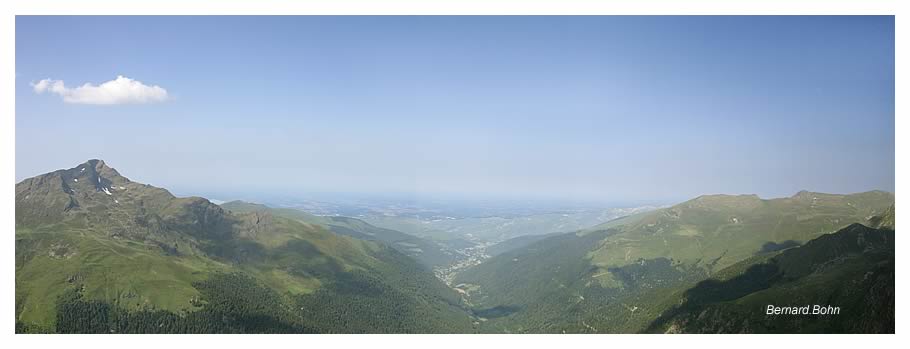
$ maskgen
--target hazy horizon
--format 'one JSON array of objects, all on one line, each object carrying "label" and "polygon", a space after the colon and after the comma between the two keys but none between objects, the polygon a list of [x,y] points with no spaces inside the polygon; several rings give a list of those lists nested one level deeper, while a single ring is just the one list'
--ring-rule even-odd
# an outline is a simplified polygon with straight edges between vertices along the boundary
[{"label": "hazy horizon", "polygon": [[786,17],[216,17],[16,17],[16,180],[79,164],[91,158],[102,159],[131,179],[183,193],[399,193],[438,197],[517,198],[581,201],[677,201],[705,194],[756,194],[764,198],[790,196],[800,190],[836,193],[882,190],[894,192],[894,18],[890,16]]}]

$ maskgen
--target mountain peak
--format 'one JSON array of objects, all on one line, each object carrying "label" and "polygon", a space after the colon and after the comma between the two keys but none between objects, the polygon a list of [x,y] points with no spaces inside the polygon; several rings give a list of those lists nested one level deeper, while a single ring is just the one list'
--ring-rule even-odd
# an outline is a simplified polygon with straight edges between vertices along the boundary
[{"label": "mountain peak", "polygon": [[70,169],[61,169],[26,179],[16,184],[16,218],[17,224],[27,225],[61,221],[79,213],[85,213],[85,209],[101,210],[122,209],[129,206],[154,202],[164,205],[174,197],[166,190],[133,182],[99,159],[91,159]]},{"label": "mountain peak", "polygon": [[96,159],[91,159],[69,170],[70,171],[77,171],[81,173],[88,171],[92,174],[96,174],[105,177],[122,177],[117,170],[107,165],[104,160]]}]

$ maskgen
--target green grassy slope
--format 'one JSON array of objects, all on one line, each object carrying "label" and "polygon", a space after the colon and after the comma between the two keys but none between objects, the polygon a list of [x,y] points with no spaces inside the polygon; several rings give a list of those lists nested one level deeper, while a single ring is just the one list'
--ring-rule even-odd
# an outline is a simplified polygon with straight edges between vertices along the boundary
[{"label": "green grassy slope", "polygon": [[[375,243],[338,235],[323,227],[265,212],[233,213],[200,198],[176,198],[165,190],[130,181],[99,160],[93,160],[76,167],[24,180],[16,185],[16,330],[22,332],[368,332],[471,332],[471,318],[461,309],[459,297],[414,260],[393,249]],[[392,312],[422,314],[421,318],[395,323],[385,321]],[[79,319],[101,319],[82,327]],[[351,297],[365,297],[356,302],[345,301]],[[224,293],[236,292],[235,297],[227,297]],[[356,321],[358,326],[345,325]]]},{"label": "green grassy slope", "polygon": [[521,236],[503,241],[487,248],[486,248],[485,252],[491,256],[495,256],[514,250],[522,248],[547,238],[549,238],[561,234],[546,234],[542,235],[531,235]]},{"label": "green grassy slope", "polygon": [[602,267],[619,266],[635,260],[665,257],[685,263],[695,264],[708,270],[718,270],[751,256],[765,243],[782,243],[788,241],[805,242],[855,222],[864,222],[872,216],[880,214],[895,201],[893,194],[877,191],[847,195],[813,193],[804,191],[788,198],[763,200],[753,195],[732,196],[726,195],[703,196],[669,208],[657,211],[647,215],[637,222],[623,227],[622,232],[592,252],[591,257],[594,264]]},{"label": "green grassy slope", "polygon": [[[853,224],[833,234],[822,236],[802,246],[784,251],[765,261],[750,265],[748,269],[735,271],[723,279],[713,279],[702,282],[685,292],[679,305],[667,311],[649,326],[648,331],[681,333],[894,333],[894,231],[870,228],[859,224]],[[812,315],[767,315],[767,305],[786,306],[830,306],[839,308],[838,314]]]},{"label": "green grassy slope", "polygon": [[296,220],[307,224],[321,226],[335,233],[364,240],[384,243],[430,267],[443,266],[450,264],[456,259],[453,253],[447,250],[435,242],[393,230],[377,227],[355,218],[331,216],[315,216],[299,210],[283,208],[272,208],[264,205],[249,203],[241,201],[233,201],[220,205],[226,209],[237,213],[266,212],[271,214]]},{"label": "green grassy slope", "polygon": [[888,208],[880,215],[870,218],[869,222],[872,227],[878,228],[895,230],[895,206],[893,205]]},{"label": "green grassy slope", "polygon": [[851,223],[864,222],[893,205],[893,194],[880,192],[839,195],[801,192],[790,198],[766,200],[753,196],[735,196],[719,195],[705,196],[668,208],[615,220],[593,229],[545,239],[522,248],[504,253],[460,274],[455,282],[468,284],[469,299],[477,309],[510,309],[485,322],[487,331],[534,332],[638,332],[667,308],[659,302],[679,291],[678,287],[693,284],[747,260],[753,260],[764,252],[801,244],[837,230]]}]

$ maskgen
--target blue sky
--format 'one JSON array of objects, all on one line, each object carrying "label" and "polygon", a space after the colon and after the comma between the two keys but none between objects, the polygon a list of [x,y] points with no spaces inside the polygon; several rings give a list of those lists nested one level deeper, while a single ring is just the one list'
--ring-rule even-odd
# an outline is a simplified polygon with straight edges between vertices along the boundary
[{"label": "blue sky", "polygon": [[[16,17],[16,180],[101,157],[131,179],[169,188],[179,194],[336,192],[413,193],[442,196],[603,200],[678,200],[709,193],[755,193],[765,197],[788,196],[801,189],[842,193],[878,189],[894,191],[894,17],[170,17]],[[86,83],[98,85],[121,76],[166,90],[166,99],[137,100],[77,88]],[[43,80],[65,82],[66,91],[37,93],[36,86]]]}]

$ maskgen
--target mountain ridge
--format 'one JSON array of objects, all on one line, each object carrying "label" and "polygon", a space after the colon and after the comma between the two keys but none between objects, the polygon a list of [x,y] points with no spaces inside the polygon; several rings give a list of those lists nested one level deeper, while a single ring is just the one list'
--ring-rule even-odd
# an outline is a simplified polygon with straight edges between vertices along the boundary
[{"label": "mountain ridge", "polygon": [[[34,177],[16,183],[16,308],[17,332],[160,332],[164,330],[182,332],[443,332],[448,331],[471,332],[470,315],[461,308],[459,297],[416,261],[384,245],[336,234],[321,226],[311,225],[265,212],[232,213],[202,197],[177,198],[164,189],[131,181],[99,159]],[[169,324],[158,328],[143,320],[128,326],[116,319],[137,318]],[[413,314],[389,322],[388,313]],[[108,321],[94,321],[100,311]],[[266,297],[268,303],[256,303],[255,297]],[[241,304],[260,304],[255,308],[237,307]],[[239,298],[223,299],[225,294],[236,294]],[[244,290],[229,290],[243,284]],[[357,312],[348,309],[357,303]],[[350,292],[361,289],[372,293]]]},{"label": "mountain ridge", "polygon": [[508,307],[519,311],[486,322],[497,331],[558,332],[562,330],[580,332],[588,331],[581,323],[589,313],[599,309],[613,319],[596,327],[608,331],[638,331],[643,324],[626,326],[620,302],[641,313],[642,306],[635,302],[654,302],[640,297],[658,289],[665,289],[707,278],[717,272],[762,253],[769,244],[785,249],[795,243],[800,245],[853,223],[864,222],[888,209],[894,202],[893,194],[879,190],[845,195],[802,192],[792,197],[761,199],[754,195],[705,195],[669,207],[617,219],[589,229],[548,238],[494,257],[460,274],[455,282],[466,285],[471,303],[480,308]]},{"label": "mountain ridge", "polygon": [[[805,275],[822,275],[827,289],[841,276],[858,280],[874,266],[874,280],[862,285],[877,296],[860,301],[876,305],[874,314],[887,313],[890,275],[888,237],[894,230],[894,194],[878,190],[844,195],[801,191],[790,197],[763,199],[755,195],[703,195],[673,206],[623,217],[581,231],[515,240],[490,259],[457,275],[457,292],[444,284],[412,253],[406,234],[373,226],[354,218],[314,216],[300,211],[239,202],[217,205],[202,197],[176,197],[167,190],[129,180],[102,160],[93,159],[77,166],[28,178],[16,184],[16,332],[135,333],[177,332],[184,333],[338,332],[349,333],[408,332],[731,332],[735,331],[774,332],[774,328],[744,326],[741,322],[701,323],[696,314],[708,310],[722,319],[744,319],[740,306],[770,294],[794,294],[812,280]],[[717,298],[710,284],[744,277],[770,286],[733,299]],[[790,330],[889,332],[887,321],[846,328],[843,322],[825,322],[805,330],[805,322],[787,322]],[[796,281],[784,285],[750,269],[773,262]],[[883,236],[886,245],[857,245],[860,237],[871,242]],[[856,300],[857,292],[852,292],[837,299]],[[676,308],[695,298],[708,300]]]},{"label": "mountain ridge", "polygon": [[[854,223],[834,233],[823,235],[801,246],[777,253],[743,271],[734,271],[724,278],[703,281],[685,291],[683,301],[677,306],[665,312],[647,327],[646,332],[686,333],[690,332],[707,333],[894,333],[894,232]],[[776,316],[763,310],[770,305],[816,305],[836,309],[837,314],[817,315]]]}]

